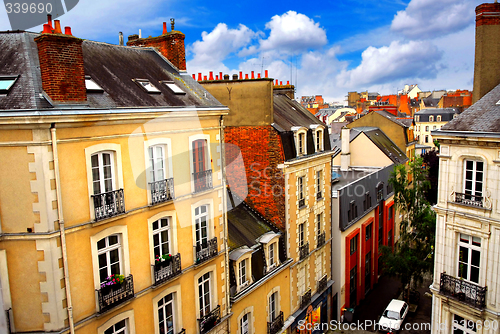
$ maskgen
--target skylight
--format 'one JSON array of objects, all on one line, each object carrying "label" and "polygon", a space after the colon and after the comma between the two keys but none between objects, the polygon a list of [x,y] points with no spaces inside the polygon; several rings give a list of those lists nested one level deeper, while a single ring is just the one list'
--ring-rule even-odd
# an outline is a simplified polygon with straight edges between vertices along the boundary
[{"label": "skylight", "polygon": [[168,87],[173,93],[178,94],[186,94],[186,92],[185,92],[172,81],[162,81],[162,83]]},{"label": "skylight", "polygon": [[86,90],[89,91],[103,92],[104,91],[90,76],[86,76],[85,78],[85,82]]},{"label": "skylight", "polygon": [[15,75],[17,76],[0,76],[0,94],[7,94],[13,86],[14,84],[17,80],[19,76]]},{"label": "skylight", "polygon": [[148,93],[161,93],[159,89],[154,86],[149,80],[145,79],[133,79],[134,83],[135,82]]}]

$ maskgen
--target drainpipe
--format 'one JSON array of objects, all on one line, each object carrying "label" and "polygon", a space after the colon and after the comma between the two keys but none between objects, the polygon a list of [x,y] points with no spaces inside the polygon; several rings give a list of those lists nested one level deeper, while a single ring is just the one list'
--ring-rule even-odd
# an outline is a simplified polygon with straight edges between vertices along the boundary
[{"label": "drainpipe", "polygon": [[60,178],[58,156],[57,146],[56,131],[55,125],[56,124],[52,123],[51,128],[51,137],[53,154],[53,158],[55,175],[55,179],[57,202],[58,221],[60,230],[61,245],[62,253],[65,286],[67,305],[70,333],[73,334],[75,333],[73,315],[71,294],[69,276],[67,256],[66,242],[65,235],[65,229],[62,206],[61,190],[60,185]]}]

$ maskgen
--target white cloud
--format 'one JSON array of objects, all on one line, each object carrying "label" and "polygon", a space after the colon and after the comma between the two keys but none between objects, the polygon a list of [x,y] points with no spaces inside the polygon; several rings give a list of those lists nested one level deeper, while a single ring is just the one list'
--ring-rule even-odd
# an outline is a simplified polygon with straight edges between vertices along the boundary
[{"label": "white cloud", "polygon": [[337,75],[338,84],[347,88],[360,89],[362,86],[370,84],[381,84],[400,79],[410,78],[414,80],[421,78],[435,78],[439,69],[435,64],[442,58],[442,52],[434,45],[427,41],[411,41],[407,43],[402,43],[398,41],[393,41],[390,45],[378,48],[369,46],[362,54],[362,60],[359,66],[351,70],[343,70]]},{"label": "white cloud", "polygon": [[321,47],[327,43],[327,38],[325,30],[307,16],[293,11],[289,11],[281,16],[277,15],[272,17],[271,21],[266,24],[266,28],[271,30],[268,38],[260,41],[260,48],[262,51],[271,50],[275,50],[281,53],[296,54],[306,51],[309,49]]},{"label": "white cloud", "polygon": [[398,11],[393,20],[391,26],[392,31],[400,33],[409,38],[416,39],[421,39],[432,38],[448,34],[459,31],[465,28],[474,21],[474,10],[477,0],[412,0],[404,11]]}]

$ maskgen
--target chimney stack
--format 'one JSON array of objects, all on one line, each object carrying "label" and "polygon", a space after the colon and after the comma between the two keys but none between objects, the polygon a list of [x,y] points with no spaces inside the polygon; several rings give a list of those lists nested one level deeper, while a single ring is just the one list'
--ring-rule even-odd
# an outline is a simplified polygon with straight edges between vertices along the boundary
[{"label": "chimney stack", "polygon": [[64,34],[60,33],[60,23],[57,19],[55,22],[56,29],[59,33],[53,33],[50,24],[51,19],[49,16],[49,23],[44,26],[44,32],[35,38],[35,42],[37,43],[43,89],[53,101],[63,103],[73,103],[71,104],[85,103],[87,99],[83,61],[82,40],[71,35],[71,29],[67,26]]},{"label": "chimney stack", "polygon": [[349,170],[350,162],[350,129],[346,127],[343,127],[341,131],[341,171],[347,171]]},{"label": "chimney stack", "polygon": [[124,45],[124,40],[123,33],[121,32],[119,32],[119,45],[122,46]]},{"label": "chimney stack", "polygon": [[482,4],[476,7],[476,16],[475,59],[474,76],[473,99],[472,104],[481,98],[500,83],[500,4],[495,1],[495,3],[488,3]]}]

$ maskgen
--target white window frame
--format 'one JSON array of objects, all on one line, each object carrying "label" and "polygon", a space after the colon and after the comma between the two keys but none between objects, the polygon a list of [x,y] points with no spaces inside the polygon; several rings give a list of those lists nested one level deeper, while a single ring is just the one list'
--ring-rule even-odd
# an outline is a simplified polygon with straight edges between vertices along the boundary
[{"label": "white window frame", "polygon": [[[461,277],[461,267],[466,265],[467,269],[467,276],[462,278],[466,281],[479,285],[481,281],[481,264],[482,260],[481,258],[482,254],[481,250],[481,246],[483,242],[482,238],[470,235],[463,233],[458,233],[457,250],[458,254],[457,255],[457,277]],[[460,248],[462,247],[468,249],[468,254],[466,262],[460,262]],[[472,251],[479,252],[479,266],[472,265]],[[477,268],[478,275],[477,278],[477,282],[471,280],[471,273],[472,267]],[[463,241],[463,240],[467,239],[467,242]],[[479,240],[479,246],[477,244]]]},{"label": "white window frame", "polygon": [[[307,155],[307,128],[304,127],[296,128],[295,127],[291,129],[295,131],[295,136],[296,152],[298,157],[301,156]],[[302,143],[301,140],[301,136],[303,136],[302,139]]]},{"label": "white window frame", "polygon": [[[324,198],[325,195],[322,188],[323,174],[323,170],[317,170],[315,174],[316,178],[316,195],[315,193],[316,200],[320,200]],[[320,191],[321,193],[321,198],[317,198],[317,195]]]},{"label": "white window frame", "polygon": [[[234,267],[237,279],[237,292],[240,292],[251,284],[252,284],[251,263],[251,257],[252,253],[248,251],[248,253],[240,257],[236,262]],[[242,277],[241,272],[242,264],[244,264],[245,271],[245,275],[246,276]]]},{"label": "white window frame", "polygon": [[306,222],[303,222],[297,225],[297,235],[299,248],[303,246],[305,243],[306,238],[307,240],[306,231]]},{"label": "white window frame", "polygon": [[431,115],[429,117],[429,122],[433,122],[434,121],[434,117],[435,116]]},{"label": "white window frame", "polygon": [[210,291],[211,291],[210,295],[211,311],[217,306],[218,299],[217,278],[217,273],[216,268],[217,270],[216,264],[205,267],[204,269],[194,276],[194,283],[196,315],[198,319],[201,318],[199,298],[198,289],[198,279],[207,273],[211,273],[210,276]]},{"label": "white window frame", "polygon": [[[163,322],[163,327],[165,327],[166,322],[168,327],[168,318],[166,316],[166,310],[169,304],[172,311],[171,318],[172,334],[176,334],[179,330],[176,326],[176,322],[175,320],[176,316],[175,301],[175,297],[174,293],[172,293],[164,296],[163,298],[159,299],[156,305],[156,312],[159,313],[161,309],[163,314],[163,319],[158,318],[158,322],[155,322],[156,326],[160,327],[160,322]],[[170,296],[170,300],[168,301],[164,300]],[[158,305],[160,302],[164,303],[160,306]],[[165,330],[165,333],[169,333],[167,332],[168,328]]]},{"label": "white window frame", "polygon": [[442,120],[441,115],[438,115],[436,119],[437,122],[441,122],[441,118]]},{"label": "white window frame", "polygon": [[[252,334],[255,332],[254,323],[255,322],[254,315],[254,306],[248,306],[240,312],[239,316],[237,317],[237,321],[238,327],[237,334],[244,334],[242,333]],[[243,320],[246,315],[247,319],[247,332],[243,332],[242,329]]]},{"label": "white window frame", "polygon": [[[476,334],[477,330],[476,321],[470,320],[455,314],[453,314],[451,333],[453,333],[455,328],[456,329],[460,330],[465,334]],[[468,324],[466,325],[472,324],[473,326],[476,330],[472,329],[467,326],[463,326],[465,325]],[[464,320],[459,320],[454,317],[458,316]]]},{"label": "white window frame", "polygon": [[154,321],[154,334],[160,334],[159,327],[158,306],[158,302],[162,299],[170,294],[174,295],[173,296],[174,314],[174,326],[175,332],[173,333],[178,333],[183,326],[182,313],[182,307],[181,284],[176,284],[178,285],[171,286],[160,292],[159,294],[152,298],[152,302]]},{"label": "white window frame", "polygon": [[[211,290],[212,272],[208,272],[198,278],[197,282],[198,284],[198,294],[199,308],[200,316],[208,315],[213,309],[213,305],[211,299]],[[200,295],[200,287],[202,291],[202,295]],[[209,301],[205,301],[205,297],[207,297]]]},{"label": "white window frame", "polygon": [[[268,293],[267,298],[267,308],[268,322],[272,322],[280,312],[281,309],[280,304],[280,291],[279,287],[275,287]],[[274,315],[274,318],[271,316]]]},{"label": "white window frame", "polygon": [[155,147],[163,147],[164,157],[163,165],[164,169],[164,179],[174,178],[173,177],[172,148],[171,139],[169,138],[154,138],[144,142],[145,163],[146,177],[146,187],[147,191],[148,203],[151,203],[152,200],[151,195],[151,189],[149,184],[155,181],[160,181],[158,180],[154,180],[151,176],[150,152],[149,149]]},{"label": "white window frame", "polygon": [[238,329],[239,334],[250,334],[250,323],[251,315],[248,311],[248,313],[245,313],[239,320],[239,331]]},{"label": "white window frame", "polygon": [[302,206],[300,206],[300,201],[303,200],[304,200],[304,205],[303,207],[307,206],[306,203],[306,196],[304,188],[305,188],[305,182],[306,184],[305,176],[298,176],[297,179],[297,206],[298,208],[302,208]]},{"label": "white window frame", "polygon": [[[100,283],[104,282],[106,278],[105,277],[103,281],[100,276],[101,269],[106,268],[107,275],[105,276],[108,277],[113,274],[111,269],[112,265],[117,263],[110,263],[111,259],[110,258],[110,253],[117,250],[118,258],[118,272],[114,274],[123,275],[122,272],[123,271],[122,266],[123,259],[122,250],[122,238],[121,234],[112,234],[98,240],[98,244],[100,241],[104,241],[105,247],[99,250],[99,245],[97,246],[98,262],[100,262],[99,259],[104,254],[106,258],[106,267],[99,267],[99,275]],[[109,241],[111,237],[117,237],[117,243],[113,244],[114,245],[109,245]]]},{"label": "white window frame", "polygon": [[[116,190],[115,180],[115,176],[116,172],[115,173],[114,152],[112,151],[101,151],[96,153],[92,154],[91,159],[91,164],[94,157],[97,157],[98,161],[97,167],[98,171],[99,179],[99,184],[100,192],[96,193],[94,185],[95,184],[94,175],[94,171],[95,167],[91,165],[92,171],[92,195],[96,195]],[[104,155],[109,155],[110,159],[111,183],[111,189],[106,189],[104,167],[105,167],[104,162]]]},{"label": "white window frame", "polygon": [[[202,244],[205,238],[206,238],[205,242],[207,242],[211,239],[210,236],[210,222],[209,209],[208,205],[201,205],[195,208],[194,222],[195,226],[195,240],[194,238],[195,245]],[[203,230],[205,230],[206,237],[203,237]],[[205,225],[203,228],[202,223],[205,220]],[[202,210],[204,207],[205,211],[203,213]],[[197,209],[199,213],[196,214]]]},{"label": "white window frame", "polygon": [[318,234],[322,233],[323,228],[323,212],[316,214],[316,235],[320,235]]},{"label": "white window frame", "polygon": [[[205,155],[205,170],[211,169],[213,174],[214,170],[212,167],[212,158],[210,146],[211,142],[210,139],[210,135],[198,134],[196,135],[189,136],[189,145],[188,147],[190,166],[191,192],[194,193],[195,191],[194,177],[193,175],[194,171],[193,150],[193,142],[197,140],[206,140]],[[214,179],[212,176],[212,182],[214,183]]]},{"label": "white window frame", "polygon": [[192,219],[191,219],[193,247],[194,251],[193,252],[193,261],[197,262],[196,261],[196,239],[197,241],[196,234],[196,218],[201,216],[195,214],[195,209],[204,205],[208,206],[207,213],[208,213],[207,222],[207,240],[211,240],[215,236],[217,235],[216,227],[214,223],[214,206],[213,199],[205,199],[195,203],[191,205],[191,215]]},{"label": "white window frame", "polygon": [[126,320],[128,333],[126,334],[134,334],[136,333],[135,328],[135,322],[134,311],[133,309],[131,310],[125,311],[116,315],[97,328],[97,334],[104,334],[105,331],[115,324],[123,320]]},{"label": "white window frame", "polygon": [[[324,140],[323,138],[324,132],[322,128],[320,128],[316,130],[315,135],[315,148],[316,152],[320,152],[324,150]],[[318,141],[319,139],[319,143]]]},{"label": "white window frame", "polygon": [[[477,196],[483,196],[484,192],[485,179],[485,170],[486,164],[483,160],[477,159],[464,159],[463,164],[463,176],[462,180],[463,184],[462,188],[464,195],[468,191],[470,191],[472,195]],[[467,165],[468,161],[473,163],[472,174],[472,188],[467,190],[466,185],[466,177]],[[477,167],[477,163],[479,162],[483,164],[483,166],[481,171],[482,175],[482,180],[480,181],[476,180],[478,171]],[[481,183],[482,187],[481,194],[479,195],[475,195],[477,191],[476,188],[478,183]]]}]

